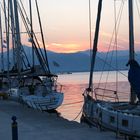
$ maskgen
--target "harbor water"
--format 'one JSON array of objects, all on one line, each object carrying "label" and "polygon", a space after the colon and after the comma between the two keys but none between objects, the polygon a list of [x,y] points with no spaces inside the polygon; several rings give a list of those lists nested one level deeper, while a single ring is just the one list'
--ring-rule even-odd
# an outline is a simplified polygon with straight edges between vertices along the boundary
[{"label": "harbor water", "polygon": [[[82,110],[83,102],[83,95],[82,95],[87,87],[88,87],[89,76],[89,72],[82,72],[80,73],[64,74],[60,74],[58,78],[58,82],[64,87],[62,88],[64,95],[64,100],[62,106],[61,105],[58,109],[58,111],[62,114],[60,115],[69,120],[75,120],[79,122]],[[114,71],[108,72],[103,72],[105,73],[100,72],[96,72],[95,71],[93,80],[94,79],[93,83],[95,83],[94,86],[95,87],[99,85],[96,83],[104,83],[108,82],[107,87],[108,85],[108,89],[121,91],[120,96],[122,98],[130,99],[129,98],[129,89],[130,89],[127,76],[128,71],[122,71],[119,73],[114,72],[116,71]],[[116,78],[118,82],[117,83],[119,84],[116,84]]]}]

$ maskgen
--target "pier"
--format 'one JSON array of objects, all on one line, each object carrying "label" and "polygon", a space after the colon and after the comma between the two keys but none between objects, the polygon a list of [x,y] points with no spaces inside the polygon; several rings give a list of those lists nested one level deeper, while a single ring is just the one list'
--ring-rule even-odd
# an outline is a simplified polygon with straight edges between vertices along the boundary
[{"label": "pier", "polygon": [[65,118],[62,117],[64,116],[59,116],[59,117],[55,114],[44,112],[43,112],[29,108],[28,107],[18,103],[18,102],[7,100],[0,100],[0,139],[5,140],[11,140],[12,138],[11,123],[11,118],[14,114],[17,118],[18,126],[18,139],[21,140],[88,140],[104,140],[102,139],[112,140],[116,139],[115,134],[110,132],[105,131],[101,131],[98,129],[93,127],[91,128],[86,124],[81,124],[75,121],[70,121]]}]

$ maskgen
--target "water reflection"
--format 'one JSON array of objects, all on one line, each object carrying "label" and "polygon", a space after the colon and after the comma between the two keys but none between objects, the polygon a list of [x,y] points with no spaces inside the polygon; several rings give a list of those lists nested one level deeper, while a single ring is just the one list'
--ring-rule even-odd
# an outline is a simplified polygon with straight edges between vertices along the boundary
[{"label": "water reflection", "polygon": [[[73,120],[81,111],[83,104],[83,95],[82,95],[87,87],[88,87],[88,83],[89,73],[85,72],[83,73],[79,73],[67,74],[59,75],[59,81],[57,81],[63,85],[64,99],[64,101],[61,107],[58,108],[58,111],[62,113],[60,114],[65,118],[69,120]],[[120,98],[124,100],[128,100],[129,98],[129,91],[130,87],[128,82],[127,81],[127,77],[123,76],[119,79],[119,82],[116,86],[115,79],[115,72],[111,72],[111,75],[108,80],[109,80],[109,83],[107,85],[103,82],[105,82],[105,78],[103,78],[102,83],[100,86],[101,88],[105,88],[106,87],[108,89],[115,90],[117,89],[119,97]],[[100,76],[101,72],[96,72],[94,75],[94,83],[97,83],[98,83],[99,79],[99,74]],[[75,120],[79,122],[80,116]],[[94,87],[98,87],[98,85],[96,84],[94,84]],[[127,75],[127,71],[123,72]]]},{"label": "water reflection", "polygon": [[[77,85],[79,84],[75,85],[70,85],[70,84],[68,85],[64,85],[63,88],[64,95],[64,99],[63,103],[61,107],[59,107],[58,111],[60,111],[62,116],[65,118],[70,119],[68,120],[73,120],[81,110],[83,105],[83,97],[82,93],[83,94],[85,89],[87,85],[85,84]],[[75,120],[78,121],[79,121],[80,116]]]}]

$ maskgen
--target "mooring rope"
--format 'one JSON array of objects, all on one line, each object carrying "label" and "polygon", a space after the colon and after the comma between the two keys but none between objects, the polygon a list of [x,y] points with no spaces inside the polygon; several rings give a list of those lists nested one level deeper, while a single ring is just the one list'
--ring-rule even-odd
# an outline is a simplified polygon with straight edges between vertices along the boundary
[{"label": "mooring rope", "polygon": [[63,104],[60,106],[63,106],[75,104],[82,103],[84,101],[83,100],[79,101],[70,103]]},{"label": "mooring rope", "polygon": [[74,119],[71,120],[74,121],[80,116],[80,115],[83,111],[83,105],[80,111]]},{"label": "mooring rope", "polygon": [[[65,106],[70,105],[78,104],[84,102],[83,100],[79,101],[70,103],[62,104],[61,107]],[[83,106],[82,106],[79,113],[74,117],[75,118],[70,121],[74,121],[79,117],[83,110]]]}]

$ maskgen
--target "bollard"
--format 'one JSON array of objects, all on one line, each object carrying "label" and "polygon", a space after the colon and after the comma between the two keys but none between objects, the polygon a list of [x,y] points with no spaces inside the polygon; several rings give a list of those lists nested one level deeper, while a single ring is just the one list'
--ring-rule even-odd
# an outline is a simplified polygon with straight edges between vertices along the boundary
[{"label": "bollard", "polygon": [[12,140],[18,140],[18,128],[16,120],[17,119],[16,116],[12,116],[12,118],[11,118],[13,122],[12,123]]}]

